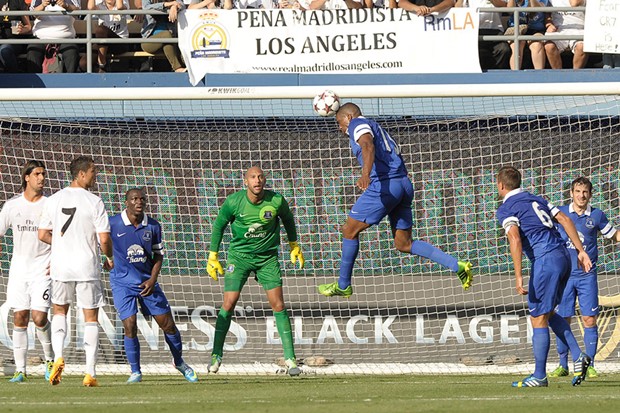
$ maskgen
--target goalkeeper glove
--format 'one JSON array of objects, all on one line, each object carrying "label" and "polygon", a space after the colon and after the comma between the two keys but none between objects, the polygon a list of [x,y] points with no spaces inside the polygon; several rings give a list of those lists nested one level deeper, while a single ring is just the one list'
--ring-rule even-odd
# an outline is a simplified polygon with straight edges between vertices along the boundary
[{"label": "goalkeeper glove", "polygon": [[290,254],[291,260],[291,261],[294,265],[298,259],[299,261],[300,269],[304,267],[305,260],[303,254],[299,245],[297,242],[289,242],[289,243],[291,250]]},{"label": "goalkeeper glove", "polygon": [[218,279],[218,274],[223,275],[224,273],[223,268],[220,263],[218,259],[218,253],[211,251],[209,254],[207,266],[207,271],[209,275],[212,278],[217,281]]}]

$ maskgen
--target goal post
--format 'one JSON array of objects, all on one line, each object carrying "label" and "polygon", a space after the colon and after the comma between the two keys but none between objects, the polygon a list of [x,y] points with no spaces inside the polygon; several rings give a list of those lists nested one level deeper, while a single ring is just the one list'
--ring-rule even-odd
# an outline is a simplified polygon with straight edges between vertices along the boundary
[{"label": "goal post", "polygon": [[[76,155],[92,155],[100,171],[94,192],[101,196],[110,215],[122,211],[124,191],[133,186],[146,187],[149,204],[147,212],[162,223],[166,254],[160,282],[169,300],[184,342],[184,359],[204,375],[212,347],[216,315],[222,300],[224,280],[214,281],[205,273],[212,224],[226,195],[243,188],[243,171],[258,163],[267,173],[268,187],[286,196],[293,210],[306,265],[302,271],[291,265],[284,232],[280,254],[286,305],[290,311],[296,352],[307,374],[462,373],[528,373],[532,357],[526,300],[516,294],[506,239],[494,216],[498,205],[494,173],[507,163],[523,171],[524,187],[561,205],[568,201],[567,187],[577,176],[586,175],[595,184],[592,204],[606,212],[612,223],[620,227],[620,82],[544,84],[329,86],[75,89],[28,89],[27,100],[10,100],[10,88],[0,98],[0,205],[20,190],[20,168],[27,159],[42,159],[47,166],[47,195],[69,184],[68,164]],[[349,299],[327,298],[317,294],[317,285],[337,279],[340,255],[340,228],[359,193],[354,186],[360,169],[333,118],[321,118],[312,113],[311,98],[328,87],[344,100],[358,103],[365,115],[378,119],[399,144],[415,187],[413,235],[474,264],[474,286],[464,293],[456,276],[428,260],[395,252],[388,222],[384,221],[363,233],[353,277],[354,295]],[[272,312],[260,286],[252,278],[243,289],[224,348],[224,363],[219,374],[268,374],[276,372],[282,352]],[[616,359],[620,334],[617,308],[620,304],[620,247],[600,240],[599,283],[602,309],[597,370],[605,372],[620,372]],[[129,374],[124,354],[122,325],[113,307],[106,273],[106,304],[101,313],[100,373]],[[168,349],[154,320],[140,316],[138,324],[144,374],[173,374]],[[0,360],[12,359],[12,316],[5,302],[12,237],[6,235],[0,255]],[[71,308],[66,353],[67,373],[82,373],[84,359],[81,314]],[[42,353],[31,326],[29,356]],[[230,237],[227,231],[220,255],[225,260]],[[43,365],[32,365],[31,374],[43,373]],[[579,323],[572,326],[582,344]],[[550,363],[557,361],[552,347]]]}]

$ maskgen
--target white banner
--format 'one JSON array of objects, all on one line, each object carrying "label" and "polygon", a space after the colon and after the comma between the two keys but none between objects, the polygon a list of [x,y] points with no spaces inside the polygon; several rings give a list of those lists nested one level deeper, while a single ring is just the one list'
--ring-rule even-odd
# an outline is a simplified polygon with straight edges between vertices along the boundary
[{"label": "white banner", "polygon": [[595,53],[605,53],[620,54],[620,0],[588,0],[586,7],[584,34],[584,51]]},{"label": "white banner", "polygon": [[208,73],[335,73],[344,74],[377,73],[473,73],[481,71],[478,56],[478,14],[474,9],[453,8],[445,13],[422,17],[400,9],[359,9],[303,11],[289,9],[199,10],[187,10],[179,15],[179,46],[188,68],[191,83],[195,85]]}]

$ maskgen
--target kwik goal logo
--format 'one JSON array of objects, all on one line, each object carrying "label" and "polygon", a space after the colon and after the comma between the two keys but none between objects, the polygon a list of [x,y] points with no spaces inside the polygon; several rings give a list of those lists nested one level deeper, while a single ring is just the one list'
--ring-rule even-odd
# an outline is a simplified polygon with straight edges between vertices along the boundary
[{"label": "kwik goal logo", "polygon": [[230,52],[229,41],[230,37],[225,27],[218,23],[218,13],[210,11],[200,15],[200,20],[191,31],[191,58],[229,58],[229,50]]}]

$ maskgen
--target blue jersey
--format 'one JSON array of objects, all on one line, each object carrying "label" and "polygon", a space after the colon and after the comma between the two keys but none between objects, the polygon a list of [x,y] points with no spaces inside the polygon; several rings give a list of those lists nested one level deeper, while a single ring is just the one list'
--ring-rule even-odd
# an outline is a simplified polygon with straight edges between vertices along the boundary
[{"label": "blue jersey", "polygon": [[383,128],[378,123],[373,120],[362,117],[358,117],[351,120],[346,133],[349,135],[350,143],[353,153],[357,158],[361,166],[363,167],[362,151],[361,147],[357,142],[363,134],[369,133],[372,137],[375,149],[375,157],[373,166],[370,175],[371,182],[373,181],[403,177],[407,176],[407,170],[401,155],[397,144]]},{"label": "blue jersey", "polygon": [[160,224],[156,220],[145,215],[141,223],[136,227],[130,222],[125,211],[110,218],[110,225],[113,244],[114,267],[110,272],[110,282],[129,286],[138,285],[150,278],[154,262],[154,254],[163,255],[162,233]]},{"label": "blue jersey", "polygon": [[532,261],[543,256],[547,253],[558,248],[564,248],[565,244],[560,234],[553,223],[552,218],[559,213],[558,209],[540,196],[536,196],[519,188],[508,193],[505,197],[503,203],[497,210],[497,218],[506,231],[513,225],[518,225],[524,253]]},{"label": "blue jersey", "polygon": [[616,230],[609,222],[604,212],[596,208],[588,206],[583,215],[577,215],[571,204],[559,207],[560,211],[566,214],[574,223],[581,241],[592,262],[592,268],[589,273],[585,273],[577,264],[577,251],[562,226],[558,224],[558,229],[568,248],[571,256],[572,266],[571,276],[583,276],[596,273],[596,265],[598,258],[597,236],[599,231],[606,238],[611,238],[615,235]]}]

